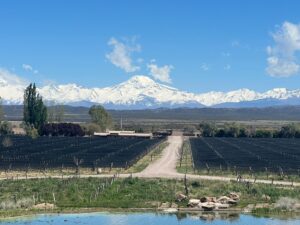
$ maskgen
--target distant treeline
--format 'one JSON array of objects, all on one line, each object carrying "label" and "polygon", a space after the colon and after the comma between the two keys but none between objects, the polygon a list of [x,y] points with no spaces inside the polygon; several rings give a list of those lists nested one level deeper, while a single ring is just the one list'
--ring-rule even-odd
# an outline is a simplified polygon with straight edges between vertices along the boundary
[{"label": "distant treeline", "polygon": [[[300,106],[283,106],[279,107],[253,108],[185,108],[167,109],[163,108],[159,109],[131,110],[107,110],[112,115],[113,119],[118,120],[122,117],[124,121],[129,120],[143,119],[156,120],[186,120],[201,121],[206,120],[215,121],[220,120],[235,121],[266,120],[277,120],[300,121]],[[64,121],[75,122],[90,122],[89,110],[89,107],[80,107],[64,106]],[[3,106],[5,114],[6,120],[22,120],[23,112],[23,106],[19,105],[11,106]],[[47,108],[51,109],[51,106]]]},{"label": "distant treeline", "polygon": [[240,138],[244,137],[263,138],[300,138],[300,126],[295,124],[290,124],[282,126],[279,130],[274,129],[256,129],[255,127],[251,126],[245,127],[241,127],[238,125],[234,123],[226,123],[223,128],[219,128],[213,123],[201,123],[198,128],[200,132],[200,136],[207,137],[235,137]]}]

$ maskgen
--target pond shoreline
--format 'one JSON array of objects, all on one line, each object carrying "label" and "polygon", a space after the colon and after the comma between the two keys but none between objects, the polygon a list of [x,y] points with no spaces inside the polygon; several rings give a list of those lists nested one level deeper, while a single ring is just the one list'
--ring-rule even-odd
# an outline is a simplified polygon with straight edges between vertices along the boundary
[{"label": "pond shoreline", "polygon": [[219,209],[218,210],[206,211],[201,209],[189,208],[178,208],[177,211],[168,211],[168,209],[148,208],[100,208],[94,207],[92,208],[63,208],[65,209],[60,208],[51,210],[32,210],[34,209],[25,210],[11,211],[12,215],[6,216],[0,216],[0,221],[13,220],[20,218],[25,218],[35,216],[47,215],[80,214],[109,213],[107,214],[145,213],[171,214],[219,214],[217,213],[225,214],[229,214],[250,215],[260,217],[267,217],[265,218],[271,217],[286,218],[286,219],[295,217],[300,218],[300,211],[283,211],[278,214],[272,212],[259,214],[251,212],[245,212],[243,208]]}]

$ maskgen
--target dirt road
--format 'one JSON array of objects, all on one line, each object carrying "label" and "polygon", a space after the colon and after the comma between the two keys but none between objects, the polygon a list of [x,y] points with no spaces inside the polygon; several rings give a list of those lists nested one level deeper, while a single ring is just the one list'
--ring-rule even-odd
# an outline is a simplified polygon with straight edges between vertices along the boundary
[{"label": "dirt road", "polygon": [[135,176],[142,177],[169,177],[178,176],[177,172],[176,171],[176,165],[179,155],[179,150],[182,145],[183,141],[183,140],[182,136],[169,136],[168,139],[169,145],[163,150],[162,157],[150,164],[146,169],[139,173],[135,174]]}]

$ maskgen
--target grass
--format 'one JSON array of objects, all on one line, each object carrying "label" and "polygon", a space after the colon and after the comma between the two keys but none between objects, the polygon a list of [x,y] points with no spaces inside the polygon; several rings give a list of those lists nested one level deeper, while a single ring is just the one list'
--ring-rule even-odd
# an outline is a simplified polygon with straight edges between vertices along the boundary
[{"label": "grass", "polygon": [[[183,145],[182,154],[182,162],[180,167],[180,162],[177,163],[177,171],[180,173],[196,174],[201,175],[222,176],[230,177],[233,178],[237,178],[236,172],[231,170],[227,170],[224,168],[210,168],[210,170],[208,173],[207,169],[197,169],[194,167],[191,149],[188,140],[186,140]],[[251,174],[245,171],[240,173],[242,176],[242,178],[251,179],[259,179],[272,180],[272,178],[275,182],[277,180],[295,182],[300,182],[300,175],[294,174],[287,174],[283,176],[283,177],[276,173],[257,172],[252,174]]]},{"label": "grass", "polygon": [[[155,209],[165,202],[174,203],[176,199],[176,194],[184,192],[184,186],[183,181],[179,180],[157,179],[148,179],[128,178],[124,179],[100,178],[81,178],[59,179],[50,179],[16,180],[5,180],[0,182],[0,202],[7,201],[17,201],[18,199],[29,198],[34,199],[35,203],[45,203],[43,202],[54,203],[59,209],[100,208],[121,208],[125,209],[136,208],[144,208]],[[189,198],[199,198],[205,196],[214,196],[218,197],[227,194],[232,191],[241,193],[241,200],[238,207],[243,207],[249,204],[276,202],[280,197],[285,197],[296,198],[300,196],[300,188],[293,188],[287,189],[265,184],[256,184],[246,185],[242,183],[232,182],[210,181],[198,181],[188,180]],[[18,212],[25,209],[4,210],[0,210],[0,215],[4,215],[10,212]],[[262,198],[262,194],[270,196],[269,202]],[[178,203],[180,207],[186,207],[187,202]]]}]

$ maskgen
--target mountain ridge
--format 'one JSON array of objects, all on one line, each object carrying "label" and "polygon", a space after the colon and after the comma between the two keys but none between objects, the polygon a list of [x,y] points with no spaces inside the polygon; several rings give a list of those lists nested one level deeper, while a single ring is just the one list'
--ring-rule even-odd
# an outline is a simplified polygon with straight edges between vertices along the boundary
[{"label": "mountain ridge", "polygon": [[[132,77],[128,80],[119,84],[110,87],[98,88],[86,88],[76,84],[48,85],[39,88],[38,91],[43,97],[45,102],[59,104],[82,106],[89,106],[95,104],[101,104],[112,109],[130,109],[159,108],[164,107],[168,108],[189,107],[195,108],[210,107],[247,107],[247,105],[262,107],[276,105],[296,105],[300,104],[300,89],[293,90],[289,90],[285,88],[275,88],[261,93],[245,88],[243,88],[227,92],[212,91],[198,94],[179,90],[179,89],[159,83],[146,76],[141,75],[137,75]],[[4,104],[13,104],[17,105],[22,104],[23,98],[23,92],[26,86],[21,83],[13,83],[0,76],[0,94]]]}]

